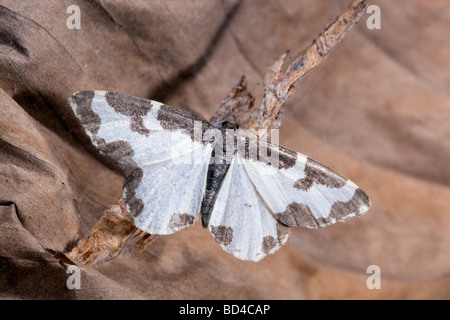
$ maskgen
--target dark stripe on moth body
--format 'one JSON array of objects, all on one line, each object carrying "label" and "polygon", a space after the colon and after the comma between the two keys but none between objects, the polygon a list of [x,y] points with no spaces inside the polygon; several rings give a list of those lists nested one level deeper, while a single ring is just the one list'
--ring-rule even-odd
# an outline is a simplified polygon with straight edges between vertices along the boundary
[{"label": "dark stripe on moth body", "polygon": [[233,235],[234,231],[231,227],[219,226],[211,226],[211,232],[214,237],[219,244],[225,246],[229,245],[232,241],[233,239]]},{"label": "dark stripe on moth body", "polygon": [[92,103],[94,95],[94,91],[83,91],[73,94],[69,99],[72,105],[76,105],[76,110],[77,116],[84,129],[90,132],[93,136],[97,134],[101,124],[101,119],[96,113],[92,111]]},{"label": "dark stripe on moth body", "polygon": [[[192,141],[200,142],[205,145],[212,142],[204,139],[205,135],[205,131],[210,129],[214,129],[214,126],[210,123],[202,118],[198,116],[182,110],[169,106],[162,104],[157,114],[157,119],[164,130],[174,131],[177,130],[185,130],[187,134],[191,137]],[[195,122],[201,122],[202,126],[201,138],[200,140],[194,136],[195,132],[194,131]]]},{"label": "dark stripe on moth body", "polygon": [[280,213],[276,215],[277,219],[283,224],[290,227],[299,226],[307,227],[311,228],[318,227],[318,225],[311,212],[308,206],[302,203],[292,202],[294,203],[289,204],[285,212]]},{"label": "dark stripe on moth body", "polygon": [[[223,180],[228,170],[233,157],[238,153],[239,153],[242,158],[260,161],[259,148],[259,143],[260,141],[258,136],[250,137],[242,137],[235,134],[237,129],[239,128],[237,124],[227,121],[221,124],[221,126],[216,129],[221,131],[222,137],[222,158],[220,163],[214,162],[209,165],[208,169],[206,190],[203,198],[201,211],[202,215],[202,224],[205,228],[208,226],[212,211]],[[269,158],[271,150],[274,147],[268,143],[267,154]],[[228,145],[229,139],[233,139],[231,151]],[[250,147],[255,147],[255,152],[251,155]],[[215,152],[213,149],[211,157],[215,157]],[[233,132],[229,135],[230,128]]]},{"label": "dark stripe on moth body", "polygon": [[[202,226],[206,228],[208,226],[211,215],[216,199],[219,190],[223,181],[223,179],[228,171],[230,164],[231,158],[235,155],[236,151],[236,141],[233,142],[233,149],[228,151],[226,147],[227,141],[227,129],[230,129],[229,123],[225,123],[223,127],[216,128],[221,131],[223,144],[222,147],[222,158],[220,163],[212,162],[208,167],[207,182],[204,196],[202,202],[201,210],[202,218]],[[211,157],[215,157],[215,150],[213,150],[211,156]]]},{"label": "dark stripe on moth body", "polygon": [[288,205],[288,206],[285,212],[275,214],[275,217],[284,225],[290,227],[304,227],[314,229],[328,226],[336,222],[343,222],[351,218],[364,214],[366,212],[361,212],[361,207],[370,207],[371,203],[367,195],[362,190],[358,188],[351,199],[347,202],[337,201],[331,207],[329,215],[325,218],[315,218],[307,205],[300,203],[294,202]]},{"label": "dark stripe on moth body", "polygon": [[171,217],[169,221],[168,228],[171,230],[179,230],[192,225],[195,221],[195,217],[191,215],[184,213],[185,214],[180,214],[174,213]]},{"label": "dark stripe on moth body", "polygon": [[134,150],[128,142],[121,140],[105,143],[104,139],[95,137],[98,149],[104,154],[107,155],[110,160],[112,160],[114,165],[124,171],[125,179],[124,190],[123,194],[125,202],[130,213],[133,217],[137,217],[143,212],[144,204],[142,200],[136,197],[136,190],[139,186],[143,177],[143,170],[137,165],[133,159],[134,154]]},{"label": "dark stripe on moth body", "polygon": [[105,143],[104,139],[96,138],[97,144],[100,151],[106,155],[113,161],[114,165],[124,171],[125,179],[124,190],[123,194],[125,202],[130,213],[133,217],[137,217],[143,212],[144,204],[142,200],[136,197],[136,190],[139,186],[143,177],[143,170],[137,165],[133,159],[134,154],[134,150],[128,142],[121,140]]},{"label": "dark stripe on moth body", "polygon": [[[298,153],[287,148],[262,140],[257,136],[240,136],[233,133],[232,137],[228,137],[228,129],[237,130],[239,125],[231,122],[224,122],[221,127],[216,128],[221,131],[223,143],[222,163],[213,163],[209,165],[208,169],[206,190],[203,198],[201,211],[202,215],[202,223],[203,227],[207,227],[210,219],[213,208],[223,180],[229,168],[232,158],[238,153],[243,159],[251,159],[257,161],[261,161],[269,165],[276,166],[270,162],[271,154],[278,153],[278,169],[287,169],[293,167],[297,161]],[[233,140],[231,151],[227,141],[232,138]],[[260,150],[260,143],[263,143],[266,150]],[[215,155],[213,150],[212,157]]]},{"label": "dark stripe on moth body", "polygon": [[277,148],[278,148],[279,156],[279,169],[288,169],[294,166],[296,162],[298,157],[298,153],[297,152],[287,148],[280,145],[274,145],[276,149]]},{"label": "dark stripe on moth body", "polygon": [[263,238],[262,247],[263,252],[267,255],[271,253],[274,249],[281,245],[287,240],[287,236],[289,235],[290,229],[287,227],[277,222],[277,239],[276,239],[271,236],[267,236]]},{"label": "dark stripe on moth body", "polygon": [[[298,159],[298,153],[283,146],[272,143],[256,135],[252,136],[239,136],[235,138],[235,144],[244,145],[237,148],[237,151],[241,157],[245,159],[258,161],[274,167],[277,169],[288,169],[294,166]],[[271,160],[275,160],[274,164]]]},{"label": "dark stripe on moth body", "polygon": [[294,183],[294,187],[300,190],[305,191],[309,190],[312,186],[314,182],[323,185],[325,185],[330,188],[340,188],[346,185],[348,179],[338,173],[332,169],[311,158],[308,157],[305,166],[304,173],[307,176],[298,180]]},{"label": "dark stripe on moth body", "polygon": [[[95,93],[94,91],[83,91],[74,94],[70,99],[71,103],[76,105],[76,113],[85,131],[89,132],[93,142],[97,147],[101,154],[105,155],[112,161],[114,166],[125,172],[124,196],[124,200],[132,216],[136,217],[142,212],[144,205],[143,201],[135,197],[135,193],[143,177],[143,171],[137,165],[133,159],[134,151],[132,147],[128,142],[121,140],[106,143],[105,140],[97,136],[99,130],[101,125],[101,119],[92,109],[92,104]],[[119,107],[113,102],[116,106],[115,110],[121,110],[122,114],[132,112],[125,107]],[[106,97],[109,95],[110,104],[112,98],[128,98],[124,95],[110,95],[110,93],[106,93]]]},{"label": "dark stripe on moth body", "polygon": [[359,210],[362,206],[366,206],[367,208],[371,206],[371,202],[369,198],[366,193],[362,190],[358,188],[355,193],[351,200],[344,202],[335,202],[332,207],[330,211],[330,215],[334,217],[339,221],[345,219],[348,214],[353,213],[359,212]]},{"label": "dark stripe on moth body", "polygon": [[[74,94],[69,98],[76,107],[76,112],[81,124],[86,131],[90,133],[91,140],[96,146],[100,153],[106,155],[112,162],[114,166],[125,171],[124,200],[132,216],[137,217],[142,213],[144,206],[143,201],[135,196],[136,190],[139,186],[143,177],[143,170],[137,166],[133,159],[134,151],[131,145],[123,140],[119,140],[108,143],[102,138],[97,135],[101,125],[101,118],[92,109],[92,104],[96,91],[83,91]],[[108,104],[114,111],[130,118],[130,129],[143,135],[147,135],[151,132],[144,126],[143,117],[149,113],[153,106],[151,100],[144,99],[120,93],[112,92],[104,92],[105,99]],[[199,117],[190,113],[168,106],[162,105],[158,111],[157,118],[164,130],[176,130],[185,129],[194,141],[194,121],[201,121],[202,125],[202,132],[213,127],[210,123]],[[171,219],[171,223],[173,227],[182,224],[192,224],[194,217],[174,214]]]},{"label": "dark stripe on moth body", "polygon": [[278,244],[274,237],[270,236],[267,236],[263,238],[262,246],[262,250],[266,255],[270,253],[277,245]]},{"label": "dark stripe on moth body", "polygon": [[146,116],[151,109],[152,108],[152,104],[150,100],[140,98],[120,93],[114,92],[106,92],[105,97],[107,102],[116,112],[126,116],[130,117],[130,127],[132,131],[148,136],[150,131],[145,127],[143,121],[143,117]]},{"label": "dark stripe on moth body", "polygon": [[133,159],[134,151],[130,144],[123,140],[119,140],[108,143],[106,143],[104,139],[97,135],[102,123],[100,116],[92,110],[92,104],[95,93],[94,91],[82,91],[74,94],[70,99],[71,104],[76,106],[76,112],[82,126],[85,131],[91,139],[91,142],[96,146],[100,153],[107,156],[109,160],[111,160],[115,166],[122,170],[129,168],[133,168],[138,166]]},{"label": "dark stripe on moth body", "polygon": [[216,199],[219,190],[222,182],[229,168],[229,164],[219,164],[213,163],[208,166],[207,183],[204,196],[202,202],[201,210],[202,218],[202,224],[205,228],[208,226],[211,215]]},{"label": "dark stripe on moth body", "polygon": [[136,191],[140,184],[142,180],[143,176],[143,170],[137,167],[125,176],[124,193],[124,200],[130,213],[132,217],[136,217],[140,215],[144,208],[144,202],[140,199],[136,197]]}]

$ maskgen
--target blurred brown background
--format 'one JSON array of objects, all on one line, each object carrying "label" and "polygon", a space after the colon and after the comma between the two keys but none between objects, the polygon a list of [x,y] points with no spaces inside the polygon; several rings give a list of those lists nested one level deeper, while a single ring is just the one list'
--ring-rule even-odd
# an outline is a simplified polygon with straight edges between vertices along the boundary
[{"label": "blurred brown background", "polygon": [[[240,261],[221,250],[201,224],[173,235],[159,238],[138,257],[132,257],[126,252],[96,268],[82,267],[80,290],[67,290],[67,270],[45,249],[66,252],[86,235],[104,212],[121,195],[123,178],[98,160],[91,147],[74,130],[75,119],[67,103],[67,97],[79,90],[112,90],[152,99],[194,112],[208,119],[242,74],[248,75],[250,87],[260,102],[262,94],[262,79],[267,68],[287,49],[294,55],[309,44],[351,2],[342,0],[252,0],[146,1],[0,1],[0,297],[10,299],[22,298],[79,299],[121,298],[182,299],[433,299],[450,298],[450,171],[447,167],[450,159],[450,43],[447,32],[450,27],[450,8],[445,0],[368,1],[381,7],[381,30],[370,30],[365,26],[370,14],[365,14],[323,64],[300,83],[285,112],[281,128],[281,144],[311,156],[336,169],[354,181],[369,194],[374,205],[365,217],[319,230],[293,229],[288,245],[258,263]],[[81,8],[81,29],[67,29],[67,7],[74,4]],[[381,268],[381,290],[369,290],[366,285],[370,264]]]}]

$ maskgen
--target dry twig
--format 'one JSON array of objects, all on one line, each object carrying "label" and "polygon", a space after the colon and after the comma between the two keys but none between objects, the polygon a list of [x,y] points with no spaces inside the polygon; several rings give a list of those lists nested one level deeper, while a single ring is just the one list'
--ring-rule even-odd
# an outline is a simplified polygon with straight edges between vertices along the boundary
[{"label": "dry twig", "polygon": [[125,244],[131,238],[136,238],[140,239],[134,245],[133,253],[138,254],[151,242],[155,240],[156,236],[148,234],[136,228],[132,218],[129,214],[121,197],[113,206],[106,211],[100,220],[93,228],[91,234],[88,238],[80,240],[75,248],[69,254],[70,259],[81,262],[86,265],[95,265],[118,255]]},{"label": "dry twig", "polygon": [[238,83],[231,91],[229,95],[224,101],[215,115],[212,120],[213,123],[219,123],[226,120],[231,120],[242,126],[256,131],[261,129],[267,131],[273,128],[278,128],[280,124],[280,117],[286,102],[294,91],[296,82],[306,75],[321,63],[332,49],[339,43],[351,27],[356,24],[364,12],[366,7],[366,0],[356,0],[345,11],[326,27],[324,32],[317,37],[308,48],[298,54],[283,74],[282,70],[286,61],[287,53],[284,53],[268,70],[264,79],[264,96],[261,105],[257,107],[254,106],[254,100],[252,94],[247,90],[245,77],[241,78]]}]

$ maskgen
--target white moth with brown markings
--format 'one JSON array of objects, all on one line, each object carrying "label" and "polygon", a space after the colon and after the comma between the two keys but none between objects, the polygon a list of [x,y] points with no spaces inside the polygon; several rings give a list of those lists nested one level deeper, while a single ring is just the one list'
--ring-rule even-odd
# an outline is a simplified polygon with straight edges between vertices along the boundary
[{"label": "white moth with brown markings", "polygon": [[[160,103],[119,93],[102,91],[84,91],[73,94],[69,101],[84,130],[98,150],[110,159],[125,173],[124,200],[137,228],[151,234],[167,235],[193,225],[201,213],[203,226],[208,228],[213,237],[224,250],[243,260],[257,261],[276,251],[286,243],[291,227],[319,228],[365,214],[371,205],[369,198],[357,185],[328,167],[306,156],[278,145],[267,142],[257,137],[251,138],[232,134],[237,126],[229,123],[216,127],[198,116]],[[256,140],[258,147],[256,153],[251,150]],[[264,157],[261,150],[268,152]]]}]

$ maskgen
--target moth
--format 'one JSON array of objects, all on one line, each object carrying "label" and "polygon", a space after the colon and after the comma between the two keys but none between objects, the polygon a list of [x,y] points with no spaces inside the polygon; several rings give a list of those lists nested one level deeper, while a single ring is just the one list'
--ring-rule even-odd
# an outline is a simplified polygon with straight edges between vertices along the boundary
[{"label": "moth", "polygon": [[83,129],[97,149],[124,172],[125,178],[123,197],[126,205],[135,222],[136,227],[150,234],[163,235],[171,234],[193,225],[201,214],[203,225],[225,251],[242,260],[258,261],[267,255],[275,252],[286,243],[291,227],[320,228],[360,216],[367,212],[371,204],[369,198],[357,185],[330,168],[307,156],[274,143],[269,142],[258,136],[235,134],[239,130],[237,124],[226,122],[215,126],[202,118],[188,112],[153,101],[115,92],[99,91],[83,91],[73,94],[68,100]]}]

